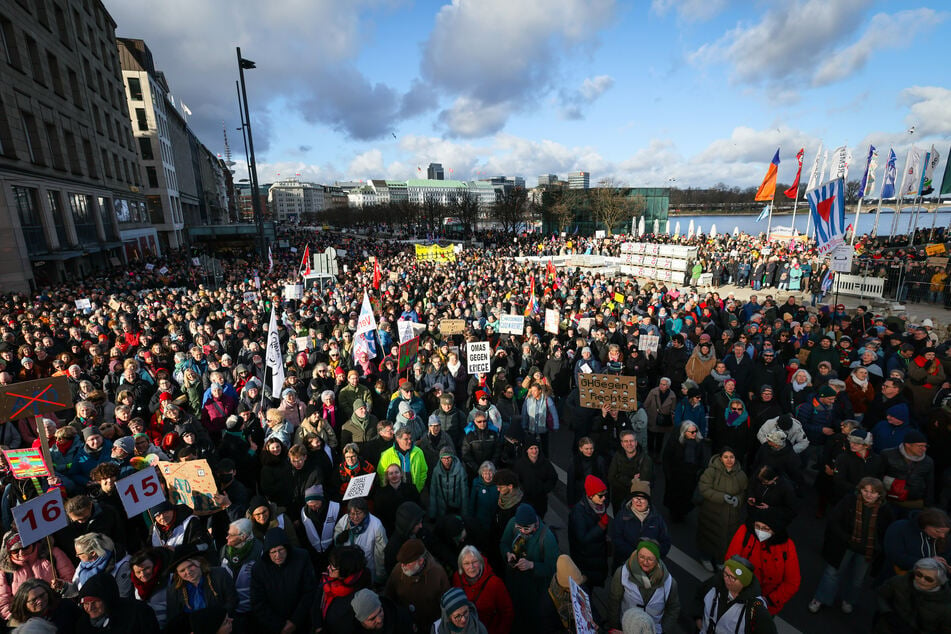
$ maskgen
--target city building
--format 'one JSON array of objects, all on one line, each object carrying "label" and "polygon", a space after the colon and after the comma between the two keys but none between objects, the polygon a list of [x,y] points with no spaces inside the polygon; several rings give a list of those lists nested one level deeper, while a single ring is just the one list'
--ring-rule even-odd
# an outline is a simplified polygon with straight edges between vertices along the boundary
[{"label": "city building", "polygon": [[282,222],[299,220],[303,214],[316,213],[328,207],[334,197],[343,197],[343,205],[346,206],[346,195],[341,188],[336,188],[338,193],[328,192],[327,187],[291,178],[276,182],[268,188],[268,205],[274,220]]},{"label": "city building", "polygon": [[567,179],[569,189],[583,189],[585,190],[590,189],[590,173],[581,171],[582,172],[574,172],[570,173]]},{"label": "city building", "polygon": [[467,185],[464,181],[450,180],[418,179],[406,180],[406,185],[409,202],[419,204],[432,200],[442,205],[448,205],[456,193],[467,190]]},{"label": "city building", "polygon": [[432,180],[445,180],[445,175],[443,167],[441,163],[430,163],[427,169],[427,179]]},{"label": "city building", "polygon": [[5,2],[0,5],[0,231],[0,283],[5,291],[27,292],[44,285],[69,279],[80,279],[99,270],[122,265],[125,257],[119,235],[136,235],[136,248],[157,251],[158,244],[149,220],[115,40],[116,24],[100,0],[62,0],[55,2]]},{"label": "city building", "polygon": [[[252,188],[250,182],[239,182],[235,184],[235,189],[237,197],[237,204],[238,222],[254,222],[254,218],[253,199],[251,194]],[[272,184],[266,183],[259,186],[259,197],[260,207],[264,219],[270,218],[268,203],[268,193]]]},{"label": "city building", "polygon": [[538,176],[537,180],[537,184],[539,187],[548,186],[555,186],[558,182],[558,178],[556,174],[546,174]]}]

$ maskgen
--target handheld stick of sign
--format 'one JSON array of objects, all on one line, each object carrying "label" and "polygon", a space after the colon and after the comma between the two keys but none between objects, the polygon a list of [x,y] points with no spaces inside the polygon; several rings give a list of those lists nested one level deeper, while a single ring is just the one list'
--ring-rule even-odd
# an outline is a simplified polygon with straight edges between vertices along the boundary
[{"label": "handheld stick of sign", "polygon": [[40,487],[39,479],[36,477],[31,477],[30,479],[32,482],[38,496],[43,494],[43,491],[41,485]]},{"label": "handheld stick of sign", "polygon": [[35,418],[36,429],[42,455],[47,469],[50,474],[54,473],[52,468],[53,462],[48,443],[44,421],[44,417],[38,414]]},{"label": "handheld stick of sign", "polygon": [[53,544],[50,536],[49,535],[44,539],[46,540],[51,567],[51,572],[52,570],[55,579],[57,575],[57,570],[54,558],[53,551]]}]

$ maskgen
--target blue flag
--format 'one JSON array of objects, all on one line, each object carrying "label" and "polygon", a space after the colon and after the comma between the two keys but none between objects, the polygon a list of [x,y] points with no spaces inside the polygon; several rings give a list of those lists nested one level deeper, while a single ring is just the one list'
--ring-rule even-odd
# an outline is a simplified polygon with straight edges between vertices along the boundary
[{"label": "blue flag", "polygon": [[890,149],[889,158],[885,168],[881,198],[894,198],[896,194],[895,191],[895,186],[897,175],[897,157],[893,149]]},{"label": "blue flag", "polygon": [[761,221],[767,218],[769,214],[770,210],[770,204],[766,204],[763,209],[757,218],[757,222]]},{"label": "blue flag", "polygon": [[843,242],[843,236],[845,232],[845,218],[844,214],[845,202],[844,193],[845,189],[844,178],[838,178],[808,192],[807,196],[814,225],[817,248],[820,254],[825,254]]}]

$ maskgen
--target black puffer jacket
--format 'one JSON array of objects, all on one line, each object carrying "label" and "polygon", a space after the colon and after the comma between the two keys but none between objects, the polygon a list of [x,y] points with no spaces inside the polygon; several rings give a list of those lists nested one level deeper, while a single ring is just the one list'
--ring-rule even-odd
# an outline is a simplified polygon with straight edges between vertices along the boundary
[{"label": "black puffer jacket", "polygon": [[79,593],[80,598],[89,597],[99,597],[105,605],[108,622],[105,626],[95,627],[84,610],[75,631],[80,634],[106,634],[114,632],[124,634],[132,632],[136,634],[158,634],[160,630],[154,611],[147,603],[131,599],[120,599],[117,583],[110,573],[104,572],[94,576],[85,583]]},{"label": "black puffer jacket", "polygon": [[599,522],[600,516],[592,507],[587,498],[583,497],[579,502],[572,507],[569,516],[569,546],[571,558],[585,575],[591,587],[597,587],[603,584],[608,574],[607,547],[607,523],[602,526]]},{"label": "black puffer jacket", "polygon": [[[281,632],[287,622],[292,621],[298,631],[305,631],[309,626],[309,612],[316,590],[316,578],[309,556],[305,550],[291,547],[283,529],[275,527],[268,530],[264,542],[264,548],[260,561],[253,566],[251,577],[251,605],[252,617],[260,633],[275,634]],[[278,566],[270,558],[270,550],[278,546],[285,546],[288,555],[282,565]]]}]

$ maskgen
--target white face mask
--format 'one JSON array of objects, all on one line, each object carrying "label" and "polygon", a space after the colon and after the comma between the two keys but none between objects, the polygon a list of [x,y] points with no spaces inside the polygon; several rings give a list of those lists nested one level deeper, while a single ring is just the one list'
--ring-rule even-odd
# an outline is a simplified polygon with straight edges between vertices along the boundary
[{"label": "white face mask", "polygon": [[762,542],[767,540],[772,537],[772,532],[759,529],[754,529],[755,534],[758,540]]}]

